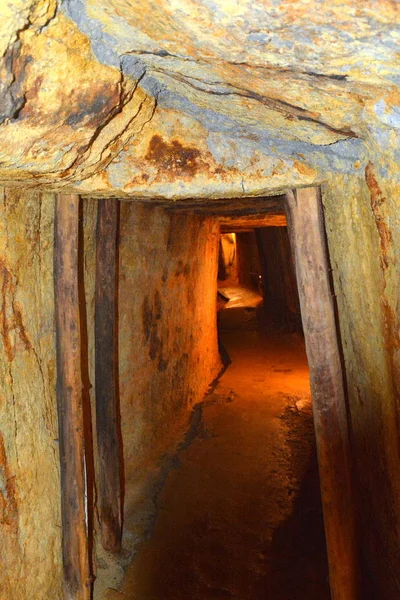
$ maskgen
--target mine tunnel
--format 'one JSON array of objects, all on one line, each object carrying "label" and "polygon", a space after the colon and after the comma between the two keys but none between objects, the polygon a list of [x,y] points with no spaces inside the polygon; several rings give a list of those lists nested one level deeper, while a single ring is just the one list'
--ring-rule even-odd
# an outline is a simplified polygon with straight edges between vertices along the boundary
[{"label": "mine tunnel", "polygon": [[400,246],[400,118],[399,3],[394,0],[259,0],[0,0],[0,600],[219,600],[398,600],[400,596]]},{"label": "mine tunnel", "polygon": [[[60,456],[61,545],[64,586],[77,598],[194,599],[232,597],[244,599],[328,599],[333,584],[332,567],[341,574],[355,558],[351,489],[346,477],[349,457],[343,419],[346,410],[320,189],[308,188],[268,197],[176,202],[125,202],[114,199],[81,199],[73,194],[40,200],[41,244],[53,233],[56,386],[58,433],[51,439]],[[5,312],[13,311],[19,341],[28,351],[31,342],[21,324],[18,305],[13,299]],[[19,192],[6,192],[6,208],[18,216],[24,196]],[[41,268],[50,257],[40,257],[38,286],[48,285]],[[350,571],[343,588],[353,588],[356,571]],[[15,283],[10,274],[7,280],[12,297]],[[46,215],[54,208],[54,228]],[[340,471],[342,485],[338,488],[336,472]],[[52,506],[51,495],[42,501]]]},{"label": "mine tunnel", "polygon": [[[195,599],[228,597],[281,599],[330,598],[328,567],[318,472],[310,384],[295,267],[286,217],[296,218],[296,203],[282,196],[235,201],[187,202],[169,207],[166,203],[126,205],[104,200],[97,206],[94,335],[96,402],[96,427],[97,463],[86,477],[97,487],[98,533],[105,554],[97,567],[94,592],[110,586],[124,546],[123,529],[136,539],[128,551],[129,563],[119,585],[121,594],[131,598]],[[316,243],[324,250],[324,225],[321,220],[315,227]],[[311,282],[310,304],[321,294],[318,283]],[[290,232],[295,250],[295,235],[311,235],[293,224]],[[317,189],[302,193],[318,206],[320,201]],[[318,267],[326,271],[325,293],[330,287],[324,255]],[[131,289],[141,290],[141,301],[132,302]],[[113,361],[117,341],[121,360],[118,368]],[[308,343],[313,344],[313,326],[309,326]],[[122,496],[124,500],[125,521],[120,514]],[[95,535],[95,515],[88,515]],[[141,255],[139,269],[131,256]],[[327,305],[320,318],[326,324]],[[330,427],[337,428],[332,415]]]},{"label": "mine tunnel", "polygon": [[[35,295],[27,298],[47,298],[49,261],[53,258],[55,371],[42,370],[41,382],[53,381],[57,405],[47,426],[52,433],[53,458],[59,457],[60,486],[59,490],[62,584],[72,598],[157,600],[221,598],[295,600],[335,598],[337,588],[353,594],[361,584],[355,562],[357,554],[342,357],[320,188],[310,187],[279,195],[232,199],[138,202],[80,197],[74,193],[39,198],[37,207],[41,235],[30,242],[41,246],[27,259],[26,268],[37,273]],[[19,300],[14,299],[23,257],[7,269],[4,315],[13,315],[5,336],[8,361],[15,367],[14,356],[26,351],[43,370],[43,361],[24,328]],[[4,203],[10,227],[15,227],[24,208],[24,192],[7,190]],[[17,498],[9,476],[7,492],[10,525],[16,517]],[[58,505],[53,494],[31,498],[51,513]],[[9,252],[21,252],[17,236],[8,236]],[[53,328],[50,311],[41,315],[44,330]],[[14,433],[17,441],[26,423],[18,417]],[[24,445],[17,460],[24,461]]]},{"label": "mine tunnel", "polygon": [[326,600],[330,598],[326,552],[309,382],[309,373],[301,324],[298,294],[285,217],[260,214],[219,220],[221,229],[218,253],[217,299],[219,348],[223,369],[200,404],[195,406],[190,430],[157,498],[157,512],[150,538],[138,552],[127,572],[122,592],[132,598],[198,599],[227,597],[276,600],[284,598]]}]

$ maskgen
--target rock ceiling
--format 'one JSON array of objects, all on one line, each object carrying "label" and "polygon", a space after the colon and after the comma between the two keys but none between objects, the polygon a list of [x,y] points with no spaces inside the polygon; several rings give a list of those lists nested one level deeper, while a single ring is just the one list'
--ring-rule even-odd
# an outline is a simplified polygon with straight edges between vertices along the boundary
[{"label": "rock ceiling", "polygon": [[68,190],[90,195],[175,199],[253,196],[278,193],[287,187],[321,183],[328,173],[352,173],[364,168],[369,161],[380,162],[380,169],[398,171],[398,132],[400,125],[400,3],[393,0],[66,0],[0,0],[0,182]]}]

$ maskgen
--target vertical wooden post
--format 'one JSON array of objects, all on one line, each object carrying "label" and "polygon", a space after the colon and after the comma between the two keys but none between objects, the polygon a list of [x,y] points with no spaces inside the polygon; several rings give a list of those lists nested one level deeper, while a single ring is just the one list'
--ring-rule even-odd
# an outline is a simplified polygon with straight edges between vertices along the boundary
[{"label": "vertical wooden post", "polygon": [[351,463],[344,385],[329,272],[329,263],[327,250],[320,192],[316,187],[287,192],[286,205],[288,225],[295,265],[310,374],[314,421],[316,436],[330,577],[332,600],[354,600],[360,598],[358,554],[355,521],[355,512],[352,490]]},{"label": "vertical wooden post", "polygon": [[119,427],[117,353],[116,325],[117,311],[116,299],[117,281],[117,238],[119,201],[111,200],[99,200],[98,209],[96,263],[95,324],[95,368],[96,390],[96,420],[98,455],[99,499],[100,523],[103,548],[115,552],[121,550],[122,524],[121,496],[122,492],[121,471],[121,441]]},{"label": "vertical wooden post", "polygon": [[85,504],[86,487],[82,398],[81,356],[78,283],[78,226],[79,196],[59,194],[56,201],[55,222],[54,272],[57,364],[57,403],[58,411],[61,484],[62,542],[66,600],[90,600],[91,584]]}]

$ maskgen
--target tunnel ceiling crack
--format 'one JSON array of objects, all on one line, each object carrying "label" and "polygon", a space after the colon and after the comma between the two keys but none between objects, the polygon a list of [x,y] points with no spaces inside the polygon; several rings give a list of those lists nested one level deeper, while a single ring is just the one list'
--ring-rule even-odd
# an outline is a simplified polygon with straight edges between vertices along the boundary
[{"label": "tunnel ceiling crack", "polygon": [[[178,74],[158,67],[151,67],[151,71],[160,73],[191,87],[197,91],[217,96],[235,96],[254,100],[262,104],[268,108],[283,115],[289,120],[296,119],[313,123],[333,133],[341,136],[345,139],[359,137],[355,132],[350,129],[338,129],[319,119],[309,111],[299,106],[297,106],[283,100],[279,100],[261,95],[245,88],[239,88],[229,83],[216,81],[206,81],[187,75]],[[222,87],[231,88],[216,90],[211,88],[218,85]],[[208,89],[202,86],[210,86]]]},{"label": "tunnel ceiling crack", "polygon": [[133,95],[137,88],[138,82],[135,86],[130,95],[129,99],[125,96],[124,87],[124,75],[121,67],[120,70],[120,81],[118,82],[119,94],[119,101],[117,106],[113,107],[106,118],[104,120],[96,129],[88,142],[84,151],[79,155],[75,159],[68,168],[65,169],[61,176],[64,179],[72,172],[76,171],[78,167],[84,163],[91,148],[107,125],[116,115],[121,113],[124,105],[128,101],[133,97]]},{"label": "tunnel ceiling crack", "polygon": [[[213,57],[209,60],[204,56],[197,58],[193,58],[189,56],[172,53],[164,49],[153,51],[141,49],[134,49],[124,52],[128,55],[153,57],[157,58],[174,58],[180,61],[193,63],[206,66],[225,65],[236,67],[245,67],[252,70],[261,70],[269,73],[286,74],[290,74],[298,76],[304,75],[311,79],[325,79],[331,82],[336,82],[341,85],[345,82],[351,84],[356,83],[351,80],[347,74],[333,73],[326,73],[309,70],[303,70],[295,67],[285,66],[279,66],[271,64],[251,63],[247,61],[224,60]],[[223,84],[225,82],[221,81],[219,83]]]},{"label": "tunnel ceiling crack", "polygon": [[[122,151],[124,146],[131,138],[136,133],[140,133],[145,125],[153,118],[157,105],[157,99],[144,95],[135,112],[121,128],[95,152],[98,156],[94,162],[89,159],[97,140],[105,131],[108,125],[119,115],[121,115],[125,107],[132,102],[142,80],[145,74],[145,72],[138,78],[130,90],[131,79],[127,78],[124,73],[121,64],[120,69],[120,79],[118,84],[119,90],[119,102],[110,112],[104,121],[97,127],[82,154],[78,155],[69,167],[65,169],[61,175],[63,182],[79,179],[82,181],[90,177],[100,168],[105,168]],[[130,133],[132,123],[136,120],[143,109],[145,104],[149,99],[152,104],[154,104],[149,117],[144,119],[138,131]],[[117,151],[112,151],[111,147],[121,140]],[[109,150],[109,155],[104,159],[104,154]],[[124,134],[127,134],[125,142],[123,140]]]}]

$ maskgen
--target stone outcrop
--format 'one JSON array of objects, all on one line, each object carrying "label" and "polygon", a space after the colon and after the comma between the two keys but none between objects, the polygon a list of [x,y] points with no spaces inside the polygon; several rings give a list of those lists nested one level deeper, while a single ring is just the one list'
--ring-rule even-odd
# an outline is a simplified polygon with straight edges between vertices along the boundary
[{"label": "stone outcrop", "polygon": [[193,196],[212,197],[250,195],[323,182],[328,171],[357,175],[382,145],[396,149],[399,123],[399,64],[396,53],[399,19],[397,4],[390,0],[376,2],[282,1],[277,3],[219,2],[214,5],[198,0],[183,3],[128,0],[18,0],[18,10],[6,3],[1,6],[0,34],[2,113],[0,120],[0,179],[35,186],[44,184],[88,194],[182,198]]}]

